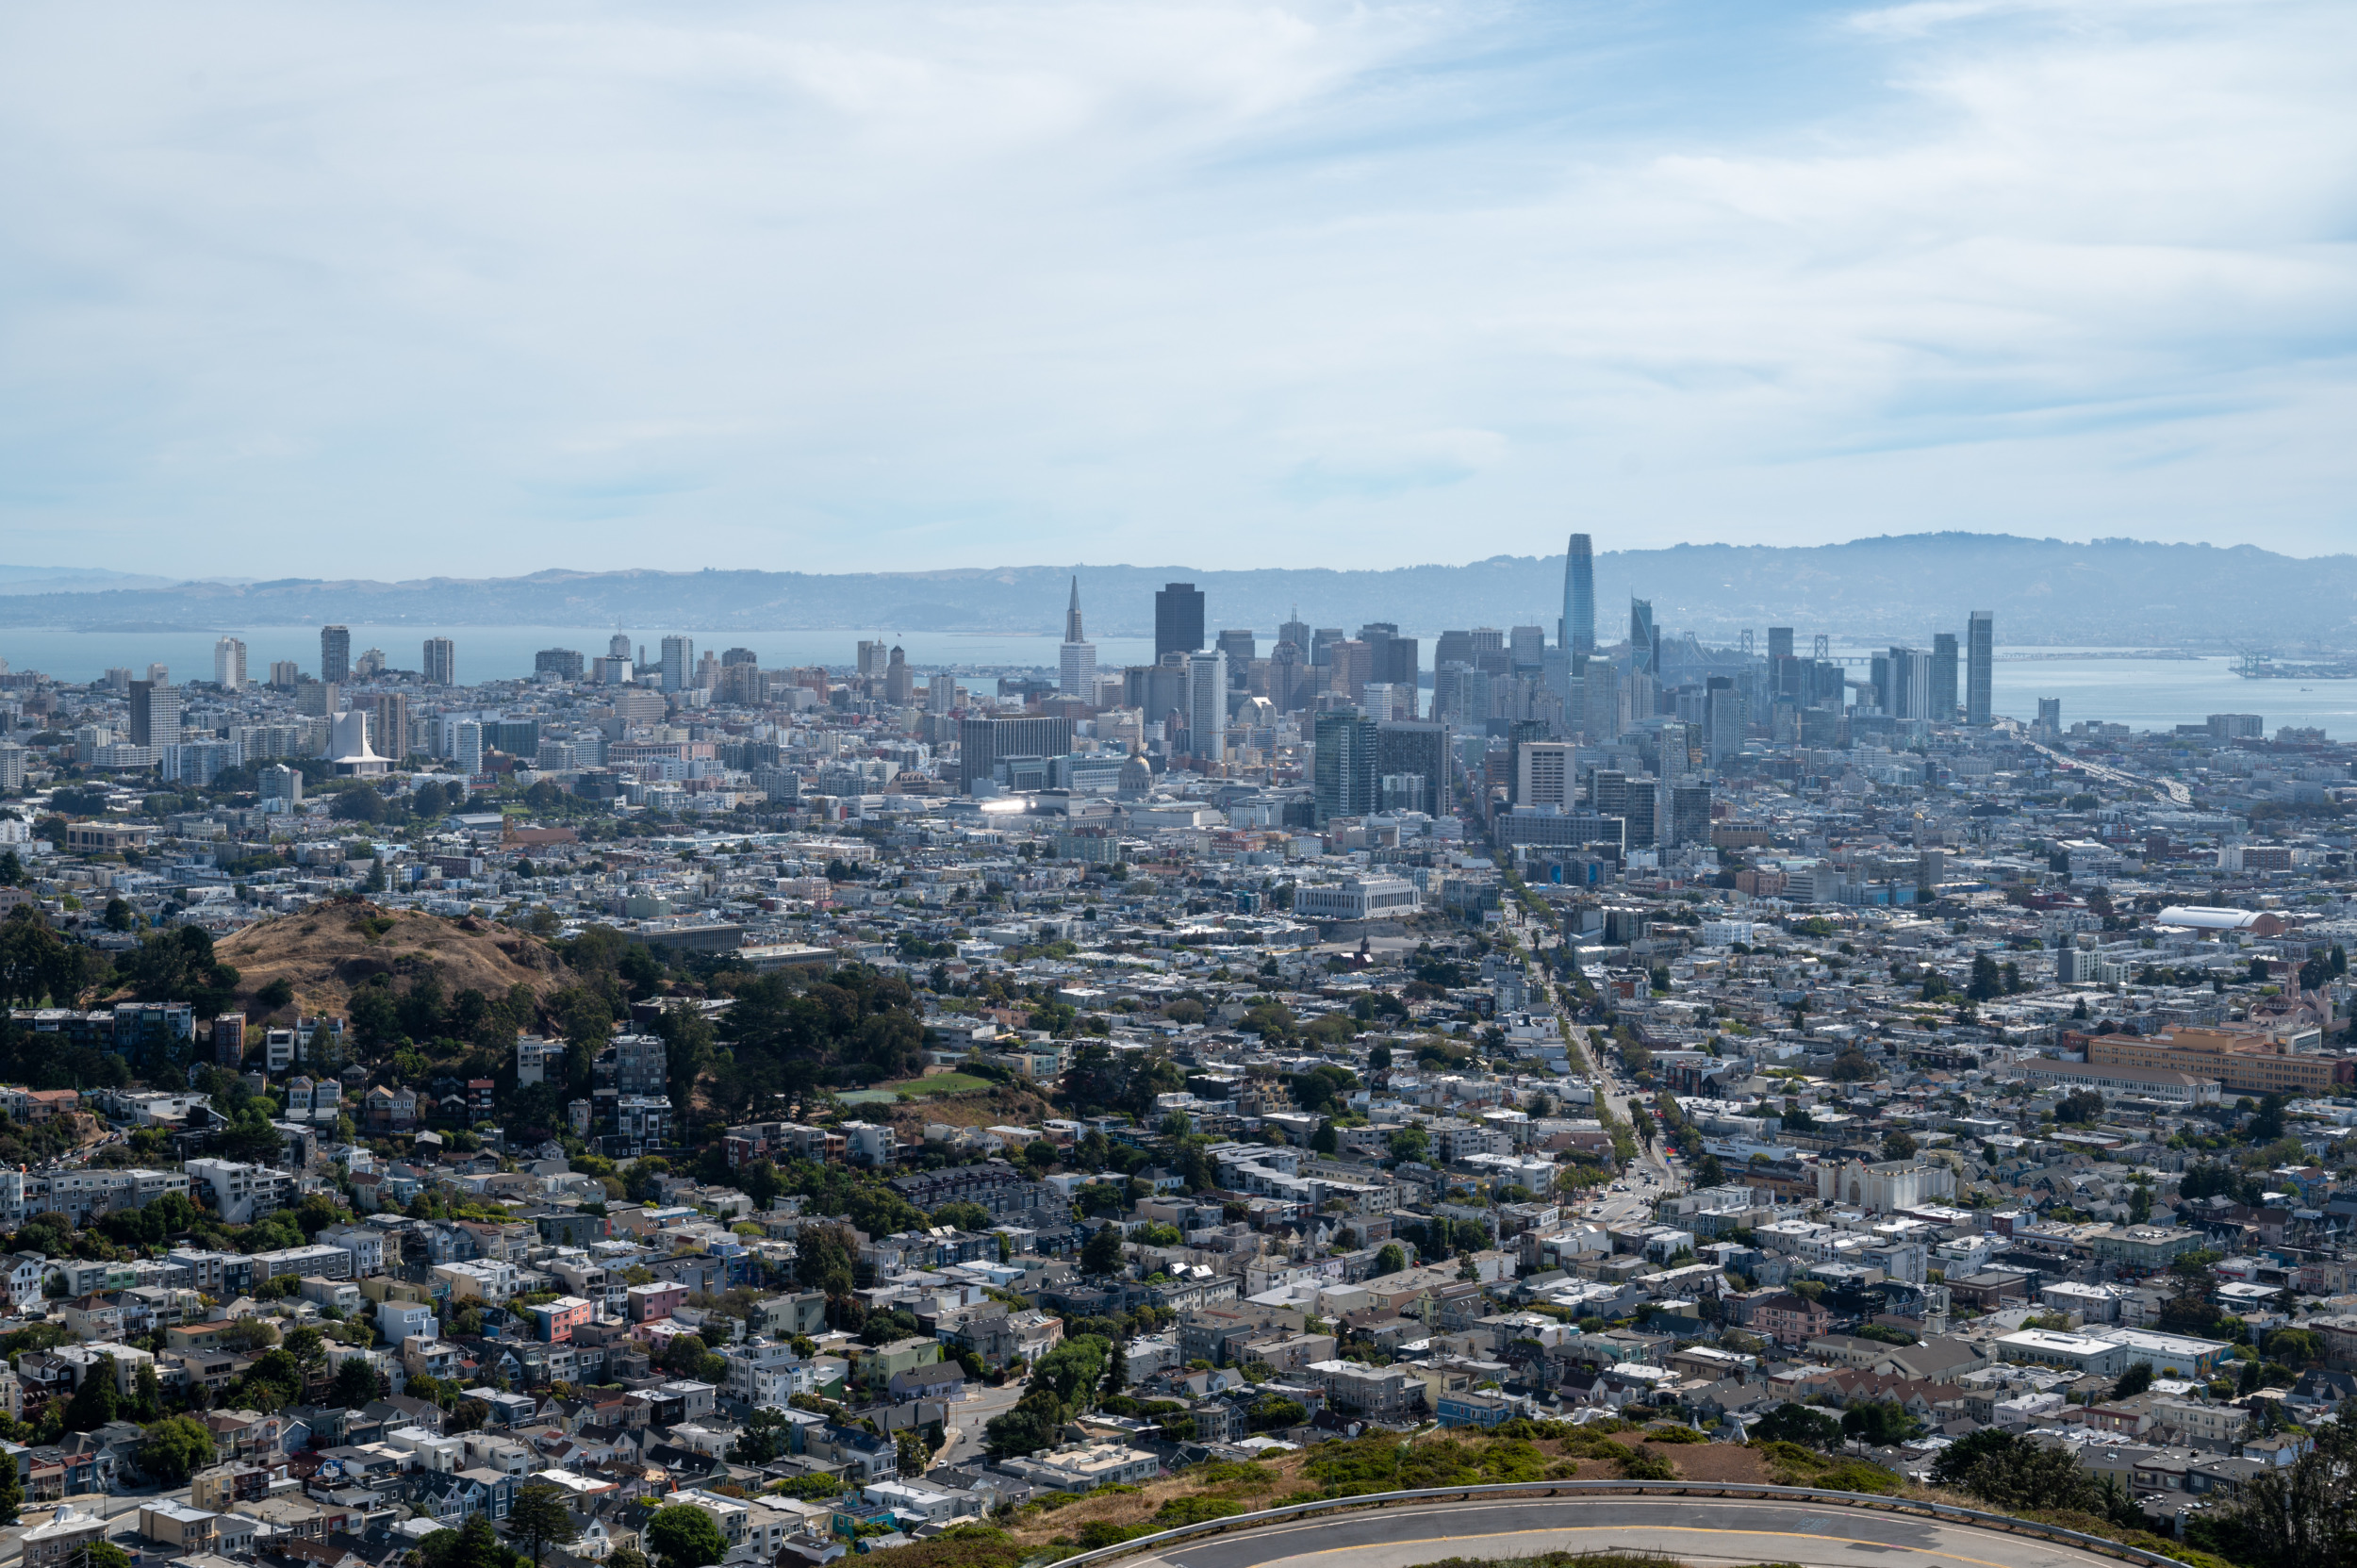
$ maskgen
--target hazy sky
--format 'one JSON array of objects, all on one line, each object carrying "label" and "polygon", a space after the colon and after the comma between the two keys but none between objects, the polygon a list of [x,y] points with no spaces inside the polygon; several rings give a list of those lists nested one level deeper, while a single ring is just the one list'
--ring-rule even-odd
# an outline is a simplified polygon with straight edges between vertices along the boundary
[{"label": "hazy sky", "polygon": [[1874,8],[1780,4],[1244,3],[731,5],[170,4],[9,8],[0,41],[0,561],[235,576],[489,574],[560,566],[880,569],[1064,561],[1377,566],[1558,550],[1572,527],[1611,546],[1710,539],[1802,543],[1932,528],[2253,542],[2305,554],[2353,548],[2357,8],[2343,0],[1937,1]]}]

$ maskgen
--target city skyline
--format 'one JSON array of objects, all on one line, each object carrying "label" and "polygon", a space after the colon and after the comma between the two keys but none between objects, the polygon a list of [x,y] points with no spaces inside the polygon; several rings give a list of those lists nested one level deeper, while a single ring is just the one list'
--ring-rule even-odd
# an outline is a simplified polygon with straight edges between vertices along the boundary
[{"label": "city skyline", "polygon": [[283,13],[237,3],[164,15],[125,37],[94,13],[22,14],[0,33],[6,125],[44,157],[8,169],[0,438],[14,560],[124,563],[176,575],[474,570],[1196,557],[1285,564],[1414,562],[1470,522],[1490,550],[1549,553],[1568,528],[1616,527],[1650,540],[1815,541],[1906,525],[2260,542],[2301,553],[2346,539],[2350,256],[2338,242],[2351,16],[2321,3],[2121,8],[2064,4],[1742,8],[1134,7],[1074,17],[1051,6],[516,19],[429,8]]}]

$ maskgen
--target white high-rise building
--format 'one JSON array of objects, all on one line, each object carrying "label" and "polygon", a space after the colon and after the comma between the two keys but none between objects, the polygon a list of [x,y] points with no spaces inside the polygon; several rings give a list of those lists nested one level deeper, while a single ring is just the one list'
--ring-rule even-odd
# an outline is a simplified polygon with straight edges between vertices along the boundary
[{"label": "white high-rise building", "polygon": [[1224,762],[1228,687],[1228,661],[1224,652],[1215,651],[1188,654],[1186,662],[1186,704],[1192,754],[1204,762]]},{"label": "white high-rise building", "polygon": [[481,773],[484,750],[482,725],[478,720],[458,720],[453,727],[452,755],[461,774],[470,778]]},{"label": "white high-rise building", "polygon": [[1063,641],[1060,649],[1059,690],[1064,696],[1093,701],[1096,694],[1096,649],[1084,636],[1075,575],[1072,584]]},{"label": "white high-rise building", "polygon": [[432,637],[423,640],[421,674],[425,685],[440,686],[456,685],[454,676],[455,653],[453,640],[444,637]]},{"label": "white high-rise building", "polygon": [[661,675],[661,689],[668,693],[686,690],[693,683],[694,647],[692,638],[677,635],[662,638]]},{"label": "white high-rise building", "polygon": [[231,690],[241,689],[246,680],[246,646],[241,640],[229,636],[223,636],[217,641],[215,650],[214,679],[217,685]]}]

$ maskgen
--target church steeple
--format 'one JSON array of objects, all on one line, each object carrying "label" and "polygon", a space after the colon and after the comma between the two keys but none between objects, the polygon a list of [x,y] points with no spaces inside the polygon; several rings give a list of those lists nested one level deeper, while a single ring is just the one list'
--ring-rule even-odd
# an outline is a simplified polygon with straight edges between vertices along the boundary
[{"label": "church steeple", "polygon": [[1063,641],[1067,643],[1079,643],[1084,641],[1081,612],[1078,593],[1076,573],[1072,580]]}]

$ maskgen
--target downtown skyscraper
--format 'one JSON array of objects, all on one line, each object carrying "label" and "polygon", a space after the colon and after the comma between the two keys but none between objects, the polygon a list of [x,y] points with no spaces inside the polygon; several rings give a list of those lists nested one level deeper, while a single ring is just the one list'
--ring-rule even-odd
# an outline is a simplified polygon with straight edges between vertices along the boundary
[{"label": "downtown skyscraper", "polygon": [[1595,647],[1595,606],[1591,537],[1584,533],[1570,535],[1567,556],[1560,639],[1574,657],[1591,654]]},{"label": "downtown skyscraper", "polygon": [[1063,642],[1060,646],[1059,690],[1062,695],[1093,701],[1096,694],[1096,669],[1095,646],[1085,639],[1076,575],[1072,581]]}]

